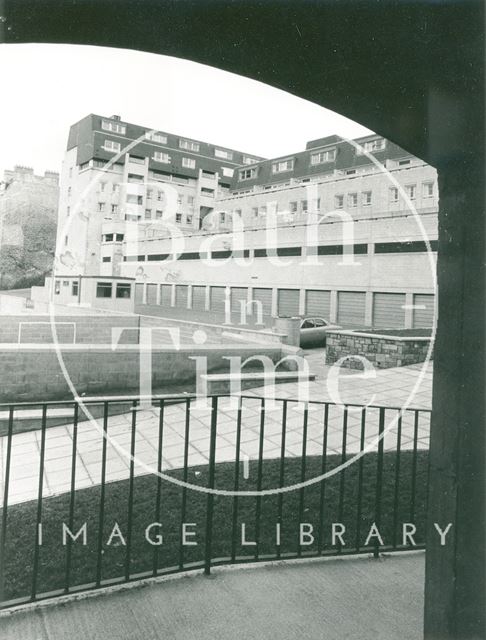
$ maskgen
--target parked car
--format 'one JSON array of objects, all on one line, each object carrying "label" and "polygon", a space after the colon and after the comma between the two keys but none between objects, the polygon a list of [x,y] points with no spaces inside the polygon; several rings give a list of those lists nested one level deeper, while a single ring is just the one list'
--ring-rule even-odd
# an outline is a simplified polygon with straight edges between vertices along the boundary
[{"label": "parked car", "polygon": [[300,330],[300,345],[302,348],[321,347],[326,346],[327,331],[341,328],[338,324],[333,324],[321,317],[307,317],[302,319]]}]

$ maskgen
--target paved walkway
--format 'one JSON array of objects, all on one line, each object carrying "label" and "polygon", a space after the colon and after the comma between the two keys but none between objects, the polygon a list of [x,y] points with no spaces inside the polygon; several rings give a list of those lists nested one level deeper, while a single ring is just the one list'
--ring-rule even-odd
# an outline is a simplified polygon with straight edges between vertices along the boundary
[{"label": "paved walkway", "polygon": [[[418,366],[377,371],[377,378],[364,378],[360,372],[345,372],[340,383],[341,398],[344,402],[401,407],[408,399],[421,371]],[[8,504],[37,499],[41,432],[37,430],[13,435]],[[66,424],[49,428],[46,437],[43,496],[51,496],[70,490],[73,431],[72,422],[66,418]],[[101,480],[101,457],[102,445],[101,422],[84,420],[78,427],[76,462],[76,489],[97,485]],[[241,445],[241,460],[254,459],[258,456],[261,400],[258,396],[276,393],[277,397],[295,399],[299,395],[298,383],[290,383],[271,388],[267,387],[251,390],[243,403]],[[108,421],[106,481],[125,480],[128,476],[132,412],[111,416]],[[159,410],[155,408],[137,410],[137,423],[135,449],[135,475],[154,472],[157,464],[159,419]],[[165,407],[162,471],[182,467],[184,458],[184,438],[187,404],[176,404]],[[190,420],[188,466],[207,464],[209,455],[210,410],[190,403]],[[237,406],[228,398],[220,400],[218,411],[218,432],[216,444],[216,462],[235,461]],[[264,458],[280,458],[282,423],[282,403],[266,401]],[[300,456],[302,449],[303,404],[290,402],[287,417],[286,456]],[[308,353],[311,371],[317,374],[317,380],[309,384],[310,400],[333,400],[326,385],[328,369],[324,364],[322,351]],[[324,407],[309,404],[307,455],[319,455],[322,451]],[[343,407],[331,406],[329,414],[328,453],[340,453],[342,445]],[[347,426],[347,452],[359,452],[360,442],[361,410],[349,411]],[[412,407],[430,408],[432,371],[429,364],[417,393],[410,403]],[[376,449],[378,428],[378,409],[368,408],[366,412],[365,446]],[[415,415],[411,412],[403,417],[401,449],[412,448]],[[395,449],[397,440],[396,411],[386,411],[386,426],[391,426],[384,439],[386,449]],[[419,413],[418,448],[428,448],[429,412]],[[3,500],[7,438],[0,439],[0,495]]]},{"label": "paved walkway", "polygon": [[366,558],[289,563],[246,569],[216,571],[209,579],[201,575],[186,577],[59,605],[39,608],[31,611],[0,618],[0,635],[3,640],[144,640],[293,640],[418,640],[422,638],[424,554],[390,556],[377,560]]}]

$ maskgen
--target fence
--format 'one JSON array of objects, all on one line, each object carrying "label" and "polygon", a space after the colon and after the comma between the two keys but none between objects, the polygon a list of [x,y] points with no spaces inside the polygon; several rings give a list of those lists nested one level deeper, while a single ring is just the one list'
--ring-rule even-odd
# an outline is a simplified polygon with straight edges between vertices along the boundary
[{"label": "fence", "polygon": [[[3,607],[164,574],[199,569],[208,574],[217,565],[265,560],[354,553],[378,553],[423,547],[426,507],[426,485],[430,412],[424,410],[311,402],[303,404],[286,398],[273,401],[249,394],[236,398],[216,395],[203,400],[185,395],[142,399],[133,396],[0,406],[8,420],[8,433],[1,440],[3,465],[0,540],[0,602]],[[37,430],[17,434],[17,416],[28,411],[38,420]],[[66,424],[48,428],[49,417],[64,412]],[[91,412],[98,417],[89,421],[85,413]]]}]

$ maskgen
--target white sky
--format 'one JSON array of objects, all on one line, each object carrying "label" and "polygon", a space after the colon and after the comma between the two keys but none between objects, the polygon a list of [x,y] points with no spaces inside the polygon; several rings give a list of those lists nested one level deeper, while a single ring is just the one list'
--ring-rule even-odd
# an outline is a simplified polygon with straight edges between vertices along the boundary
[{"label": "white sky", "polygon": [[69,126],[91,112],[106,116],[118,113],[124,121],[162,130],[266,157],[274,157],[303,150],[307,141],[335,133],[350,138],[370,133],[364,127],[333,112],[259,82],[186,60],[127,50],[73,45],[25,44],[0,44],[0,65],[3,94],[0,105],[0,180],[4,170],[19,164],[33,167],[36,173],[43,173],[44,169],[59,170],[66,145]]}]

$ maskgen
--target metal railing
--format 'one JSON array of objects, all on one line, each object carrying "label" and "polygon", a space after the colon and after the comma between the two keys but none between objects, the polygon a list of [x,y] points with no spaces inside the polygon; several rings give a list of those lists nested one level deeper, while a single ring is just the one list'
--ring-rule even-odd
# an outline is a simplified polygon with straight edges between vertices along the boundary
[{"label": "metal railing", "polygon": [[244,395],[237,398],[220,395],[197,400],[194,396],[180,396],[88,398],[76,401],[0,405],[0,443],[2,447],[0,553],[0,607],[8,607],[45,598],[176,572],[201,568],[208,575],[213,565],[352,553],[373,553],[423,547],[426,506],[426,473],[430,419],[429,410],[299,401]]}]

